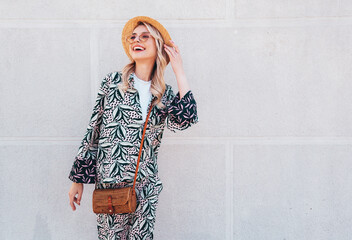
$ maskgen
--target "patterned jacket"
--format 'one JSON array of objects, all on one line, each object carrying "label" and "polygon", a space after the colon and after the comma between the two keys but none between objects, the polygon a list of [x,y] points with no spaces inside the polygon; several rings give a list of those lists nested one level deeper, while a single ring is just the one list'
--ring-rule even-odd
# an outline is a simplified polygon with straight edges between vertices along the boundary
[{"label": "patterned jacket", "polygon": [[[138,92],[134,87],[134,81],[132,73],[129,77],[129,89],[125,92],[119,90],[117,84],[122,81],[121,77],[122,73],[120,71],[108,73],[101,83],[91,117],[86,132],[80,146],[71,170],[69,175],[69,179],[78,183],[116,183],[124,181],[129,183],[133,182],[144,125]],[[157,156],[165,126],[170,130],[174,132],[184,130],[198,122],[197,107],[193,94],[190,89],[180,100],[179,92],[175,95],[170,85],[166,84],[166,89],[162,97],[162,103],[167,107],[163,109],[155,105],[150,114],[147,125],[139,167],[137,178],[138,181],[145,177],[154,177],[158,178]],[[152,94],[152,99],[157,98]]]}]

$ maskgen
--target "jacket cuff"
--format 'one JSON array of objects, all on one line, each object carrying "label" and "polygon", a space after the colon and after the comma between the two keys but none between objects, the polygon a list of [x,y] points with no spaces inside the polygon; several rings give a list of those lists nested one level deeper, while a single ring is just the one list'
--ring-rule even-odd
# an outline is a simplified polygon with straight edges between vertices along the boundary
[{"label": "jacket cuff", "polygon": [[96,171],[95,165],[95,161],[92,159],[79,159],[77,156],[68,177],[71,181],[78,183],[83,183],[90,184],[95,183]]},{"label": "jacket cuff", "polygon": [[175,130],[184,130],[191,126],[199,121],[198,119],[197,110],[197,105],[192,92],[190,89],[180,100],[180,92],[177,92],[177,93],[170,105],[168,109],[168,115],[169,113],[168,119],[167,126],[171,131],[176,132]]}]

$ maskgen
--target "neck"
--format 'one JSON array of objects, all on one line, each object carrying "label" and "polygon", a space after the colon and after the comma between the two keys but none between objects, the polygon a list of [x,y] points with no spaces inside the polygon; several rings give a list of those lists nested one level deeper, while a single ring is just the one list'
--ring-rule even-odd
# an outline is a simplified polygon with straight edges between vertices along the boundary
[{"label": "neck", "polygon": [[153,67],[153,65],[149,63],[137,63],[136,61],[136,64],[135,71],[134,71],[136,76],[140,79],[144,81],[148,81],[150,80]]}]

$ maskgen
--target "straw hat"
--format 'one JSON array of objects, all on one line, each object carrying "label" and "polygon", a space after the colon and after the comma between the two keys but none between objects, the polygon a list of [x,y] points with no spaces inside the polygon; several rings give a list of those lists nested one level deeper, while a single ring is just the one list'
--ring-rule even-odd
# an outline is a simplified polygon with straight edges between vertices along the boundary
[{"label": "straw hat", "polygon": [[[137,25],[139,21],[147,22],[157,29],[160,33],[166,45],[172,47],[174,46],[170,43],[171,38],[168,32],[162,24],[161,24],[156,20],[152,18],[145,16],[138,16],[128,20],[128,21],[125,25],[122,31],[122,36],[121,38],[123,47],[127,55],[130,59],[132,61],[133,59],[131,55],[129,54],[128,43],[126,40],[126,37],[130,36]],[[167,56],[167,65],[170,61],[168,54]]]}]

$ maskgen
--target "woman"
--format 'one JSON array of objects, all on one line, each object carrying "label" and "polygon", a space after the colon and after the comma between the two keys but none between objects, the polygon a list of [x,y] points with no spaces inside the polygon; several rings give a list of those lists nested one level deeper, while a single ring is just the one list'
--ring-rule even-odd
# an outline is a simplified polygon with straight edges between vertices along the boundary
[{"label": "woman", "polygon": [[[196,102],[190,89],[184,71],[179,48],[170,38],[169,34],[163,26],[154,19],[144,16],[139,16],[129,20],[124,27],[122,34],[122,44],[131,61],[122,71],[109,73],[102,81],[87,131],[82,142],[68,178],[73,181],[69,194],[70,204],[73,210],[77,209],[74,203],[80,205],[84,184],[96,183],[96,188],[115,188],[132,186],[135,173],[141,138],[149,106],[153,106],[149,117],[136,181],[137,207],[135,212],[122,214],[97,214],[97,226],[99,239],[153,239],[153,234],[158,198],[163,186],[158,174],[157,156],[165,126],[172,131],[183,130],[198,122]],[[175,95],[170,85],[164,83],[164,71],[170,61],[176,76],[179,92]]]}]

